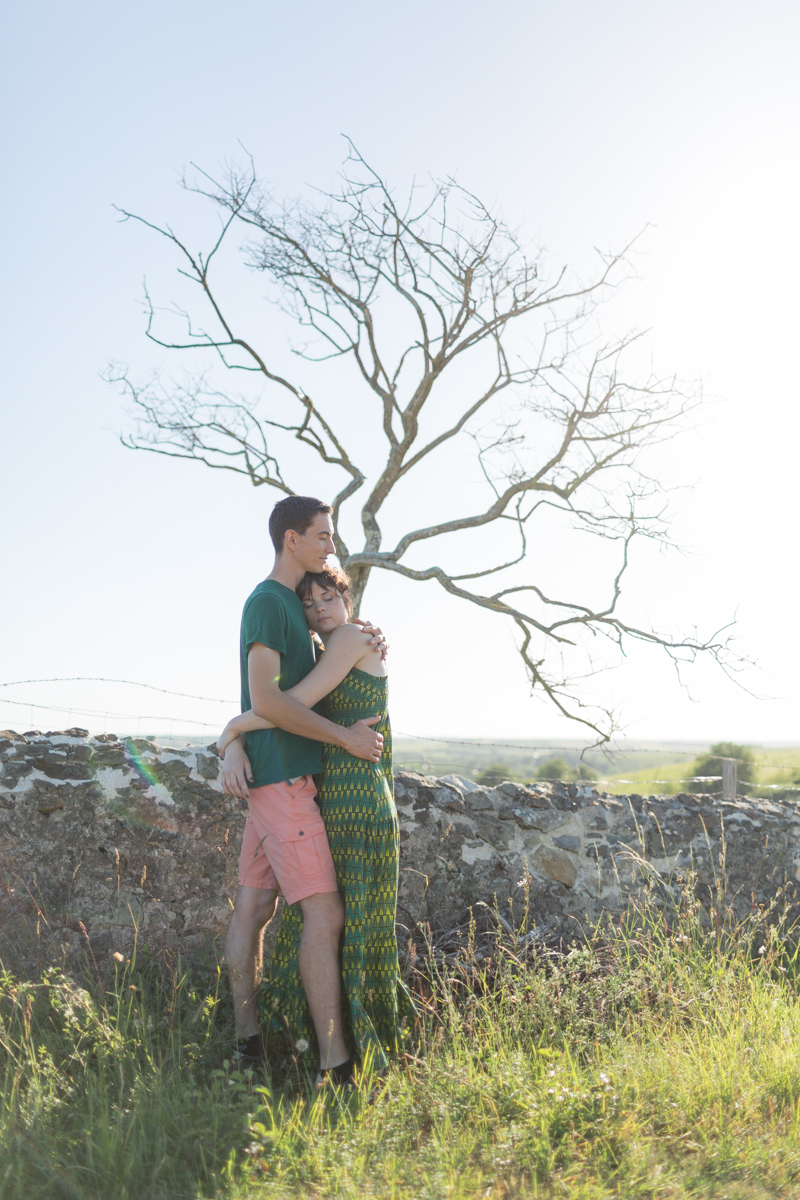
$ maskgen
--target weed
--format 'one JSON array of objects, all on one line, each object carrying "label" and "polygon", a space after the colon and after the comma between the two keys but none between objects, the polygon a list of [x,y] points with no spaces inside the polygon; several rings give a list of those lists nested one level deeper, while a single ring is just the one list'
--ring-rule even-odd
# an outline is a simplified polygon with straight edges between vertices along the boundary
[{"label": "weed", "polygon": [[230,1071],[231,1012],[218,963],[195,976],[177,961],[124,959],[102,987],[91,966],[84,978],[54,965],[33,982],[0,972],[0,1194],[4,1200],[106,1200],[178,1200],[316,1196],[358,1200],[380,1196],[420,1200],[549,1197],[586,1200],[700,1196],[743,1198],[794,1196],[800,1191],[800,965],[793,937],[775,910],[737,921],[726,903],[722,870],[709,912],[698,907],[689,881],[670,909],[657,882],[621,923],[577,946],[549,947],[483,912],[447,950],[418,939],[408,969],[421,1008],[413,1047],[379,1084],[367,1077],[355,1097],[319,1096],[290,1059],[275,1051],[267,1078]]}]

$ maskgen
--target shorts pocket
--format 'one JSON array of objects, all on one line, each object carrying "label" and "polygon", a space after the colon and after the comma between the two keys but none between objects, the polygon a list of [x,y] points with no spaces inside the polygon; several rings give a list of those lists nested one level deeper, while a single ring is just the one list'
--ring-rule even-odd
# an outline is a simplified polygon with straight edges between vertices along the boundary
[{"label": "shorts pocket", "polygon": [[287,874],[297,878],[313,878],[328,870],[330,861],[330,852],[324,823],[320,817],[306,818],[302,817],[284,824],[274,835],[280,846],[280,852]]}]

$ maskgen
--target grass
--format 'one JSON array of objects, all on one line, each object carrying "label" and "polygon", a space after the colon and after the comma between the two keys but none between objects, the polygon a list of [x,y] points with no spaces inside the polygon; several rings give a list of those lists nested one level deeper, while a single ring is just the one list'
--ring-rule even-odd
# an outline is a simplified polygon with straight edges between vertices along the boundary
[{"label": "grass", "polygon": [[34,983],[0,975],[0,1194],[4,1200],[50,1200],[315,1197],[475,1200],[479,1197],[562,1197],[573,1200],[693,1197],[794,1197],[800,1193],[800,976],[797,955],[780,921],[769,930],[759,914],[736,926],[719,897],[709,922],[687,893],[679,908],[667,916],[648,905],[596,943],[556,953],[502,933],[483,943],[468,934],[457,956],[421,955],[412,974],[422,1013],[409,1054],[391,1069],[382,1096],[370,1106],[365,1092],[346,1103],[318,1098],[292,1060],[275,1057],[269,1084],[233,1074],[223,1062],[230,1045],[230,1012],[218,967],[192,977],[176,963],[121,961],[111,983],[91,975],[80,981],[53,966]]}]

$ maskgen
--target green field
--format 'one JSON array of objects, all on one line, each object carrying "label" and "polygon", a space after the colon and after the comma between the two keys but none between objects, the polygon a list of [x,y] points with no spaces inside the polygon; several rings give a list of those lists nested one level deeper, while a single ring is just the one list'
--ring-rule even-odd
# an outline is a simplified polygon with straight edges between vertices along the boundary
[{"label": "green field", "polygon": [[369,1104],[371,1080],[353,1098],[319,1095],[289,1057],[274,1058],[271,1075],[263,1079],[232,1074],[228,1060],[232,1032],[226,991],[213,962],[190,976],[178,963],[119,962],[114,980],[102,986],[91,967],[79,978],[53,966],[30,983],[7,971],[0,973],[0,1192],[4,1200],[259,1200],[314,1197],[347,1200],[523,1200],[640,1200],[792,1198],[800,1194],[800,973],[793,941],[780,926],[766,933],[759,917],[736,927],[719,902],[711,929],[687,896],[668,929],[662,914],[646,910],[606,941],[566,951],[529,953],[514,935],[465,942],[451,961],[420,954],[410,975],[421,1013],[407,1053],[380,1084],[378,1098]]},{"label": "green field", "polygon": [[[534,778],[541,765],[551,758],[559,757],[574,769],[583,760],[596,774],[598,788],[613,793],[673,794],[691,789],[685,780],[693,774],[698,759],[708,752],[710,743],[682,744],[679,749],[668,743],[653,743],[645,749],[626,749],[624,745],[610,758],[598,752],[588,752],[581,761],[579,745],[564,741],[553,750],[533,741],[508,744],[476,741],[417,740],[399,737],[394,742],[395,768],[439,775],[454,773],[473,778],[498,763],[507,766],[509,779],[525,782]],[[741,787],[741,794],[768,795],[800,783],[800,746],[779,748],[751,745],[756,765],[755,788]],[[711,791],[720,785],[708,785]],[[794,795],[800,796],[800,785]]]}]

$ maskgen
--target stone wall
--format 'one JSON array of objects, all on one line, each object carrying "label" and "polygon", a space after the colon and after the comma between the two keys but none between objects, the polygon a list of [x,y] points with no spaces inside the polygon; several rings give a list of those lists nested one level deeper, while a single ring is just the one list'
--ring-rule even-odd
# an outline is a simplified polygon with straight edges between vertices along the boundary
[{"label": "stone wall", "polygon": [[[151,742],[69,729],[58,733],[0,733],[0,952],[30,944],[34,930],[39,950],[67,956],[90,946],[97,960],[131,952],[136,929],[142,945],[193,953],[224,932],[235,891],[239,843],[246,813],[244,805],[223,795],[218,784],[219,762],[207,749],[164,749]],[[402,935],[417,922],[428,922],[436,934],[465,921],[478,902],[495,907],[504,922],[519,921],[528,890],[531,922],[542,932],[577,933],[586,923],[619,911],[648,878],[656,880],[655,902],[664,902],[688,868],[695,871],[701,895],[713,886],[724,853],[729,890],[740,913],[769,902],[783,883],[792,895],[800,861],[800,818],[794,805],[744,799],[726,803],[708,796],[611,796],[582,785],[505,783],[489,790],[455,775],[443,779],[398,772],[395,782],[401,829],[401,877],[398,919]]]}]

